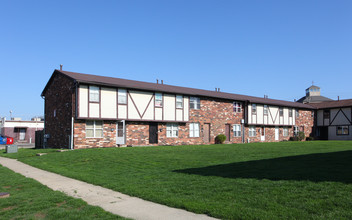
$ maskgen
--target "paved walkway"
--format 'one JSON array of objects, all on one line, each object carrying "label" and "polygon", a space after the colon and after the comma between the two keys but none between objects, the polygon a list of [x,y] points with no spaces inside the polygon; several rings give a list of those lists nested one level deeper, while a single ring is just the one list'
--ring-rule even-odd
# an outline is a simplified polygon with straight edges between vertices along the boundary
[{"label": "paved walkway", "polygon": [[180,209],[172,208],[126,195],[112,190],[97,186],[73,179],[69,178],[33,167],[13,159],[4,158],[0,156],[0,164],[10,169],[27,177],[32,178],[54,190],[60,191],[70,196],[81,199],[94,206],[99,206],[105,210],[114,214],[125,217],[135,219],[156,220],[160,219],[164,220],[181,219],[189,220],[194,219],[215,219],[208,216],[193,213]]}]

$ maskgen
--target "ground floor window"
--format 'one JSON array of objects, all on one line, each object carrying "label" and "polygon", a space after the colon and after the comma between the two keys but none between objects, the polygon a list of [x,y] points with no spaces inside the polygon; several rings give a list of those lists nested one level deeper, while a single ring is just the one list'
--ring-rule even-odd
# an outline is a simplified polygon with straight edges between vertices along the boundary
[{"label": "ground floor window", "polygon": [[283,136],[286,137],[288,136],[289,132],[288,133],[288,129],[289,128],[285,127],[283,129]]},{"label": "ground floor window", "polygon": [[86,137],[89,138],[99,138],[103,137],[103,121],[86,121]]},{"label": "ground floor window", "polygon": [[190,137],[199,137],[199,123],[190,123],[190,131],[189,129],[190,133]]},{"label": "ground floor window", "polygon": [[234,137],[240,137],[241,135],[241,125],[239,124],[235,124],[237,125],[233,125],[233,131]]},{"label": "ground floor window", "polygon": [[256,127],[254,126],[250,126],[249,129],[249,137],[256,137]]},{"label": "ground floor window", "polygon": [[294,128],[294,136],[298,136],[299,128],[300,127],[296,126]]},{"label": "ground floor window", "polygon": [[174,123],[169,123],[165,126],[167,127],[166,134],[167,137],[178,137],[178,124]]},{"label": "ground floor window", "polygon": [[349,135],[349,126],[337,126],[336,129],[337,135]]}]

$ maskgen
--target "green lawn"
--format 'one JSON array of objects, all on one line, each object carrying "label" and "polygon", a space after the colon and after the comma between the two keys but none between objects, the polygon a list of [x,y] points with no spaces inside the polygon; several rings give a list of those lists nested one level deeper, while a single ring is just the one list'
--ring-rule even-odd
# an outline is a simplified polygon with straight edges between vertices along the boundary
[{"label": "green lawn", "polygon": [[122,218],[107,212],[100,208],[88,205],[87,203],[79,199],[72,198],[58,191],[54,191],[35,181],[13,172],[6,168],[0,166],[0,192],[6,192],[10,193],[10,197],[6,198],[0,198],[0,219],[122,219]]},{"label": "green lawn", "polygon": [[78,150],[60,153],[53,152],[41,157],[34,156],[38,150],[22,150],[18,153],[7,155],[34,166],[115,190],[152,201],[224,219],[352,219],[352,141],[315,141],[310,142],[251,143],[247,144],[196,146],[185,146],[95,149]]}]

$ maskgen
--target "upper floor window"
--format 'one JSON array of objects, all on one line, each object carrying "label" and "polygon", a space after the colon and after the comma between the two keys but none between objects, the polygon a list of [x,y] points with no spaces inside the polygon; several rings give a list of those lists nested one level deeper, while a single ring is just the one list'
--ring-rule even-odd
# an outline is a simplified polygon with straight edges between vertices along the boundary
[{"label": "upper floor window", "polygon": [[240,124],[236,124],[234,125],[233,126],[233,133],[234,137],[241,137],[241,125]]},{"label": "upper floor window", "polygon": [[235,113],[240,113],[242,110],[242,103],[238,102],[234,102],[233,105],[233,109]]},{"label": "upper floor window", "polygon": [[280,107],[279,110],[279,115],[282,116],[283,116],[283,107]]},{"label": "upper floor window", "polygon": [[176,108],[183,108],[183,96],[181,95],[176,95]]},{"label": "upper floor window", "polygon": [[166,136],[169,137],[178,137],[178,124],[174,123],[167,123],[166,126],[167,127],[166,132]]},{"label": "upper floor window", "polygon": [[293,112],[292,108],[291,107],[289,110],[289,117],[292,117],[293,115],[292,111]]},{"label": "upper floor window", "polygon": [[162,107],[162,100],[163,102],[162,98],[162,94],[160,93],[155,93],[155,106],[158,107]]},{"label": "upper floor window", "polygon": [[190,123],[190,137],[199,137],[199,123]]},{"label": "upper floor window", "polygon": [[125,89],[118,89],[118,103],[121,104],[127,104],[127,90]]},{"label": "upper floor window", "polygon": [[337,135],[349,135],[349,126],[338,126],[337,125],[336,130]]},{"label": "upper floor window", "polygon": [[330,110],[324,110],[323,114],[323,118],[326,119],[330,119]]},{"label": "upper floor window", "polygon": [[92,102],[99,102],[99,91],[100,91],[99,87],[95,86],[89,86],[89,101]]},{"label": "upper floor window", "polygon": [[296,118],[300,117],[299,116],[299,110],[297,108],[295,111]]},{"label": "upper floor window", "polygon": [[257,107],[256,104],[252,104],[252,114],[255,115],[256,115],[257,111]]},{"label": "upper floor window", "polygon": [[193,109],[200,109],[200,98],[196,97],[190,97],[190,108]]},{"label": "upper floor window", "polygon": [[264,105],[263,110],[264,115],[268,115],[268,105]]},{"label": "upper floor window", "polygon": [[103,121],[86,121],[86,137],[89,138],[99,138],[103,137]]}]

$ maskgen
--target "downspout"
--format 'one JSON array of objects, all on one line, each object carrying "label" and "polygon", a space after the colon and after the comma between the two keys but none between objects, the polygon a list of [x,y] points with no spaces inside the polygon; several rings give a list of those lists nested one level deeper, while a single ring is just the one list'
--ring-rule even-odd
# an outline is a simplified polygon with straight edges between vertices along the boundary
[{"label": "downspout", "polygon": [[43,140],[43,146],[44,150],[46,147],[46,143],[45,138],[46,140],[45,136],[46,132],[45,133],[46,127],[46,118],[45,120],[46,113],[45,109],[47,108],[45,108],[46,102],[45,104],[46,100],[45,102],[45,96],[41,95],[41,97],[44,101],[44,117],[43,115],[44,121],[44,127],[43,131],[44,135]]},{"label": "downspout", "polygon": [[72,117],[71,126],[71,138],[70,149],[73,150],[73,143],[74,135],[73,137],[74,133],[73,129],[74,125],[74,117]]}]

